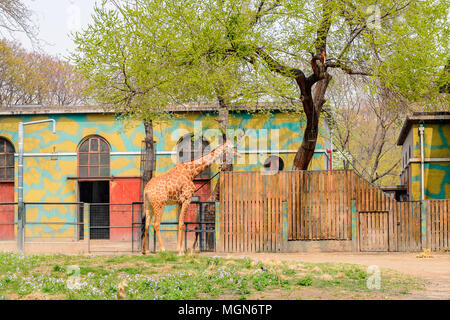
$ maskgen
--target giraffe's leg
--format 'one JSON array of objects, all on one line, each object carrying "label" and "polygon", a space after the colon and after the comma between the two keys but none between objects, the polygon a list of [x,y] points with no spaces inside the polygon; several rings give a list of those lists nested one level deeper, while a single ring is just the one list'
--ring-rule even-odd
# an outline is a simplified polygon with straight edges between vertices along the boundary
[{"label": "giraffe's leg", "polygon": [[183,245],[183,232],[185,227],[184,224],[184,220],[190,201],[185,201],[181,206],[179,217],[178,229],[178,233],[177,246],[178,255],[182,255],[184,251],[182,247]]},{"label": "giraffe's leg", "polygon": [[159,206],[156,208],[154,208],[154,219],[153,224],[154,230],[156,234],[159,243],[160,249],[160,251],[163,252],[165,251],[165,247],[162,240],[160,232],[160,224],[162,216],[164,210],[164,206]]},{"label": "giraffe's leg", "polygon": [[[195,232],[195,238],[192,248],[192,250],[196,250],[194,249],[196,248],[199,235],[199,233],[197,232]],[[194,229],[198,230],[199,228],[198,226]]]},{"label": "giraffe's leg", "polygon": [[145,199],[144,208],[145,216],[145,220],[144,235],[142,247],[142,254],[145,255],[146,253],[147,247],[146,249],[147,243],[148,231],[150,223],[151,216],[150,213],[150,204],[145,195],[144,194]]}]

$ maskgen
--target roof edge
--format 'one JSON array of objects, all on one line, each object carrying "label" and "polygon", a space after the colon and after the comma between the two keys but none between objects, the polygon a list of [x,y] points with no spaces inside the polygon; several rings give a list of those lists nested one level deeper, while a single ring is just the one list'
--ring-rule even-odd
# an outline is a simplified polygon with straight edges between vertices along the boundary
[{"label": "roof edge", "polygon": [[442,121],[446,122],[450,122],[450,112],[444,111],[437,112],[416,112],[406,118],[404,122],[397,141],[397,146],[402,146],[413,124],[422,123],[431,123],[442,122]]},{"label": "roof edge", "polygon": [[[89,106],[22,106],[0,107],[0,115],[29,115],[52,114],[64,114],[70,113],[74,114],[81,113],[89,113],[112,114],[117,113],[112,106],[93,105]],[[237,105],[230,108],[230,111],[256,111],[260,110],[283,111],[281,110],[292,111],[296,109],[292,106],[287,105],[280,103],[261,103],[254,105]],[[166,111],[171,112],[215,112],[219,110],[218,104],[183,104],[179,105],[171,105],[167,106]]]}]

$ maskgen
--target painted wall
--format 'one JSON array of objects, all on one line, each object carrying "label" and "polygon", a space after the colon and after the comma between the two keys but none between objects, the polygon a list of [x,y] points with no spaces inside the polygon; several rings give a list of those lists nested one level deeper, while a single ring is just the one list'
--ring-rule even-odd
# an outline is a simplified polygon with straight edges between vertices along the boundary
[{"label": "painted wall", "polygon": [[[74,202],[78,200],[77,181],[68,177],[77,177],[77,149],[80,142],[87,136],[98,135],[106,139],[111,148],[111,175],[117,177],[129,177],[132,184],[140,183],[135,179],[139,174],[141,143],[145,136],[143,125],[139,122],[119,119],[112,114],[57,114],[47,115],[0,116],[0,136],[9,139],[18,151],[18,123],[52,118],[56,120],[56,134],[52,134],[50,123],[36,124],[25,127],[24,146],[24,202]],[[247,137],[238,149],[245,155],[234,163],[235,170],[262,170],[265,159],[272,154],[278,155],[285,161],[285,169],[290,170],[296,151],[301,142],[302,125],[298,120],[300,116],[286,113],[262,114],[235,113],[230,116],[230,126],[247,129]],[[157,156],[155,176],[166,172],[176,163],[176,144],[181,137],[201,127],[201,131],[205,136],[210,131],[217,128],[217,114],[199,113],[176,113],[173,120],[154,123]],[[56,223],[77,221],[78,213],[75,205],[29,205],[27,209],[27,222],[49,222]],[[76,238],[77,234],[75,226],[53,224],[49,225],[29,224],[26,229],[26,237],[30,239],[53,238]],[[311,169],[322,169],[326,166],[323,152],[317,152],[311,164]],[[125,198],[117,196],[117,182],[111,181],[111,202],[124,202]],[[176,221],[176,206],[167,206],[164,221]],[[323,149],[324,141],[321,131],[316,149]],[[16,158],[15,187],[14,198],[17,202],[17,155]],[[112,224],[124,224],[128,218],[112,220]],[[136,194],[137,187],[133,185],[126,188]],[[219,165],[212,165],[212,174],[217,172]],[[210,183],[213,189],[217,178]],[[210,141],[213,148],[218,141]],[[121,234],[111,232],[120,238]],[[129,202],[136,200],[133,196]]]},{"label": "painted wall", "polygon": [[[424,164],[424,171],[425,199],[450,199],[450,161],[431,161]],[[424,158],[450,158],[450,123],[434,124],[425,124],[424,137]],[[410,200],[420,200],[420,174],[421,176],[420,162],[412,162],[410,165],[411,176],[410,183]],[[418,131],[419,124],[414,124],[411,129],[413,138],[413,157],[420,160],[420,137]]]}]

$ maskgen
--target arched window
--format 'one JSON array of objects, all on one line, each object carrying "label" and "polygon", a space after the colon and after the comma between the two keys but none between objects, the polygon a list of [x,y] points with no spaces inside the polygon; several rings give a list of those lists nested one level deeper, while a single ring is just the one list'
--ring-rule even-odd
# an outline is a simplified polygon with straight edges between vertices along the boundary
[{"label": "arched window", "polygon": [[284,162],[280,157],[276,156],[269,156],[265,161],[264,166],[264,170],[266,171],[275,172],[282,171],[284,168]]},{"label": "arched window", "polygon": [[3,138],[0,138],[0,181],[9,181],[14,180],[14,146],[7,140]]},{"label": "arched window", "polygon": [[102,138],[97,136],[93,136],[84,140],[80,145],[78,151],[78,177],[108,177],[110,174],[110,149],[109,144]]},{"label": "arched window", "polygon": [[[210,145],[208,141],[202,137],[194,141],[193,137],[190,133],[180,139],[177,145],[177,153],[179,162],[188,162],[199,158],[211,152]],[[211,174],[211,170],[209,166],[195,178],[198,179],[206,179],[210,178]]]}]

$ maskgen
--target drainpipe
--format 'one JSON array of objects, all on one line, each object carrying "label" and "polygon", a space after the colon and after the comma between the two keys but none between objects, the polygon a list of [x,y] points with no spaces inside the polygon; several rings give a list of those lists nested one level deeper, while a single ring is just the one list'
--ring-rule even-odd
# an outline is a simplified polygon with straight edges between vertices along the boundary
[{"label": "drainpipe", "polygon": [[56,134],[56,121],[53,119],[49,119],[47,120],[43,120],[28,122],[20,122],[18,126],[18,174],[18,240],[18,249],[19,253],[23,254],[23,247],[25,234],[24,230],[25,224],[24,200],[23,199],[23,157],[24,149],[23,145],[24,133],[24,126],[27,125],[36,124],[46,122],[53,122],[53,133]]},{"label": "drainpipe", "polygon": [[424,155],[424,141],[423,143],[424,137],[424,126],[425,125],[421,124],[419,126],[420,143],[421,163],[421,190],[420,201],[423,202],[424,200]]}]

